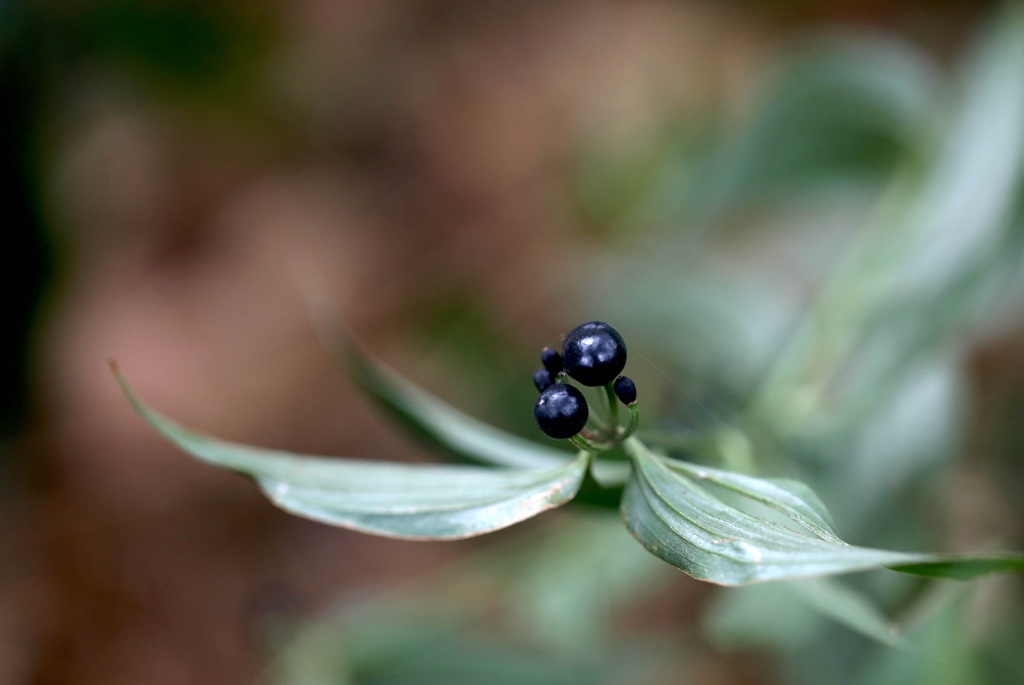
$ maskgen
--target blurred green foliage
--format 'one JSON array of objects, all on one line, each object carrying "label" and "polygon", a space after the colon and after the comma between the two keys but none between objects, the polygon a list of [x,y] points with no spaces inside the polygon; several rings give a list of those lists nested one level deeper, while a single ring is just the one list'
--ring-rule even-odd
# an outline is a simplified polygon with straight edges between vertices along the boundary
[{"label": "blurred green foliage", "polygon": [[662,658],[652,658],[667,645],[665,635],[626,634],[616,629],[614,616],[630,603],[649,602],[676,576],[670,568],[642,550],[612,517],[575,514],[519,536],[502,536],[494,545],[457,566],[416,582],[412,587],[361,600],[349,600],[321,620],[302,627],[282,644],[275,672],[276,682],[303,685],[317,683],[530,683],[563,684],[609,682],[643,682],[665,666]]},{"label": "blurred green foliage", "polygon": [[[998,463],[964,454],[971,386],[964,362],[976,343],[1021,325],[1023,300],[1024,10],[1014,2],[986,28],[952,75],[927,54],[898,39],[864,34],[819,39],[772,74],[759,105],[737,125],[714,127],[714,143],[675,121],[667,123],[663,140],[625,154],[585,146],[575,195],[581,215],[604,234],[606,248],[585,270],[595,276],[581,288],[581,310],[598,308],[627,333],[647,407],[665,406],[647,437],[691,459],[760,474],[792,476],[810,483],[832,509],[844,538],[881,547],[921,549],[961,545],[944,524],[958,497],[957,478],[966,468],[983,475],[1000,498],[1014,502],[1018,480],[998,476],[1021,471],[1017,450],[1004,450]],[[523,648],[514,662],[465,636],[492,635],[506,615],[470,605],[468,619],[437,652],[474,665],[468,672],[444,672],[447,682],[498,680],[494,673],[529,673],[538,682],[641,682],[652,673],[670,672],[689,656],[710,648],[765,656],[762,682],[821,683],[1014,683],[1024,671],[1013,636],[1021,635],[1021,579],[999,578],[961,587],[878,573],[819,584],[778,583],[721,591],[705,611],[702,634],[675,623],[643,636],[579,637],[613,630],[616,614],[594,614],[586,601],[536,615],[504,639]],[[391,671],[361,676],[358,660],[328,661],[365,630],[354,608],[342,607],[335,616],[301,632],[282,652],[280,682],[422,683],[395,652]],[[573,569],[563,576],[544,569],[544,587],[521,593],[516,574],[488,587],[488,603],[557,603],[573,596],[611,596],[600,571],[631,561],[626,548],[598,562],[591,557],[609,538],[588,535],[583,524],[565,520],[558,558]],[[495,546],[478,561],[512,569],[543,563],[546,547],[540,542],[517,551]],[[565,645],[586,645],[587,658],[570,672],[538,659],[532,637],[556,626],[562,632],[543,641],[544,660],[565,658]],[[405,617],[423,602],[459,603],[430,587],[376,607]],[[688,581],[651,568],[652,585],[635,574],[617,602],[639,601],[630,593]],[[1020,547],[1022,531],[1011,526],[990,533],[1004,546]],[[487,574],[462,569],[443,582],[471,584]],[[395,618],[383,632],[385,647],[406,618]],[[692,438],[675,447],[663,436],[680,431]],[[626,674],[608,664],[638,664],[644,669]],[[971,538],[967,542],[985,546],[995,540]]]}]

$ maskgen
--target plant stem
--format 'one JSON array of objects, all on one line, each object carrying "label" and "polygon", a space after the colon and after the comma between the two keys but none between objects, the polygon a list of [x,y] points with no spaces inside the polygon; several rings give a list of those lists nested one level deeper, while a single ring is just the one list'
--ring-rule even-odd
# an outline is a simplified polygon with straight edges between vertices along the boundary
[{"label": "plant stem", "polygon": [[608,417],[609,428],[613,433],[617,427],[618,423],[618,399],[614,391],[614,382],[609,382],[604,387],[609,410]]},{"label": "plant stem", "polygon": [[591,443],[581,435],[578,434],[569,438],[572,443],[579,448],[589,453],[596,453],[601,451],[603,449]]},{"label": "plant stem", "polygon": [[635,431],[639,423],[639,405],[635,402],[628,406],[630,414],[626,428],[619,437],[620,440],[624,440],[632,435]]}]

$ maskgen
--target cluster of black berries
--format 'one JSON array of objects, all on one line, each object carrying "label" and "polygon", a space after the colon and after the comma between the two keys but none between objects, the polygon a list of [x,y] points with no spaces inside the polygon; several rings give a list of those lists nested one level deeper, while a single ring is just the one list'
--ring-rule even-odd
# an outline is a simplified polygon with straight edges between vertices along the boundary
[{"label": "cluster of black berries", "polygon": [[620,334],[608,324],[596,321],[579,325],[565,337],[561,353],[546,346],[540,355],[544,368],[534,373],[534,384],[541,393],[535,405],[534,416],[541,431],[551,438],[560,439],[572,438],[584,429],[590,414],[586,399],[579,389],[563,381],[566,375],[587,387],[610,386],[621,403],[631,406],[636,403],[636,389],[632,380],[620,374],[625,365],[627,357],[626,347]]}]

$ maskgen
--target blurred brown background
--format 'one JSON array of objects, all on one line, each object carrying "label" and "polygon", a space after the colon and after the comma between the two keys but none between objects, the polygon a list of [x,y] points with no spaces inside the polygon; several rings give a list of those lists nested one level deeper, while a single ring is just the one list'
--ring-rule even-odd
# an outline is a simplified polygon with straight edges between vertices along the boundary
[{"label": "blurred brown background", "polygon": [[[344,318],[389,363],[474,414],[528,434],[529,418],[509,418],[510,397],[528,406],[534,351],[574,323],[601,314],[573,296],[582,256],[615,251],[633,228],[604,223],[575,204],[579,157],[598,140],[601,150],[627,150],[655,143],[667,127],[741,115],[773,59],[795,36],[842,27],[893,32],[946,61],[991,9],[977,2],[340,2],[7,2],[2,9],[3,163],[7,170],[8,291],[14,323],[5,364],[5,436],[0,459],[0,684],[253,683],[266,675],[272,626],[321,613],[334,598],[420,576],[485,543],[419,544],[378,539],[303,521],[275,510],[243,479],[197,464],[158,439],[130,410],[112,379],[106,361],[113,356],[144,398],[185,424],[228,439],[304,452],[416,460],[425,455],[383,421],[345,380],[312,334],[300,293],[305,278],[325,280]],[[975,372],[993,393],[1022,379],[1018,344],[1012,336],[978,354]],[[763,682],[742,661],[724,662],[707,682]],[[693,611],[694,592],[683,589],[667,600],[677,618]]]}]

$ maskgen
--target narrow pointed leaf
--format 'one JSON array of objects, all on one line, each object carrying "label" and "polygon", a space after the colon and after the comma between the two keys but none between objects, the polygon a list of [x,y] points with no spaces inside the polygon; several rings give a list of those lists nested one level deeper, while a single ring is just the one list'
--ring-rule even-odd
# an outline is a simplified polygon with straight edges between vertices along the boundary
[{"label": "narrow pointed leaf", "polygon": [[820,521],[808,521],[807,513],[820,505],[792,501],[798,492],[786,487],[778,501],[772,503],[772,489],[779,484],[768,480],[764,486],[755,486],[751,476],[739,480],[717,476],[720,483],[732,483],[732,490],[786,514],[806,529],[806,533],[746,513],[723,502],[670,459],[650,452],[637,440],[626,444],[634,463],[634,473],[625,490],[621,509],[628,529],[650,552],[698,579],[724,585],[742,585],[755,582],[846,573],[884,566],[908,573],[962,579],[993,572],[1024,570],[1024,555],[989,555],[978,557],[961,557],[889,551],[851,546],[834,537],[821,538]]},{"label": "narrow pointed leaf", "polygon": [[887,618],[878,606],[865,594],[831,579],[825,578],[816,578],[790,583],[789,587],[794,596],[825,616],[865,636],[892,647],[900,647],[906,644],[898,626]]},{"label": "narrow pointed leaf", "polygon": [[774,649],[793,649],[806,646],[822,635],[824,619],[833,621],[887,646],[898,647],[904,644],[901,628],[888,619],[869,595],[833,578],[806,578],[797,580],[757,584],[731,588],[718,595],[705,618],[705,628],[717,644],[728,648],[756,646]]},{"label": "narrow pointed leaf", "polygon": [[373,534],[408,539],[461,539],[501,529],[572,500],[580,486],[591,459],[586,453],[552,467],[540,469],[501,469],[470,466],[403,464],[301,455],[232,443],[189,431],[143,404],[120,374],[116,374],[121,387],[137,412],[162,435],[183,450],[203,461],[251,476],[274,503],[285,510],[318,521]]},{"label": "narrow pointed leaf", "polygon": [[919,563],[903,564],[890,566],[894,570],[921,576],[959,580],[969,580],[992,573],[1015,572],[1024,572],[1024,555],[1014,554],[1000,554],[986,555],[982,554],[968,557],[954,556],[931,555],[930,560]]},{"label": "narrow pointed leaf", "polygon": [[500,430],[469,416],[428,393],[387,367],[363,353],[354,342],[342,341],[341,345],[347,366],[353,378],[364,390],[417,435],[439,449],[466,461],[490,465],[525,468],[542,468],[562,465],[566,460],[566,452],[546,447]]}]

